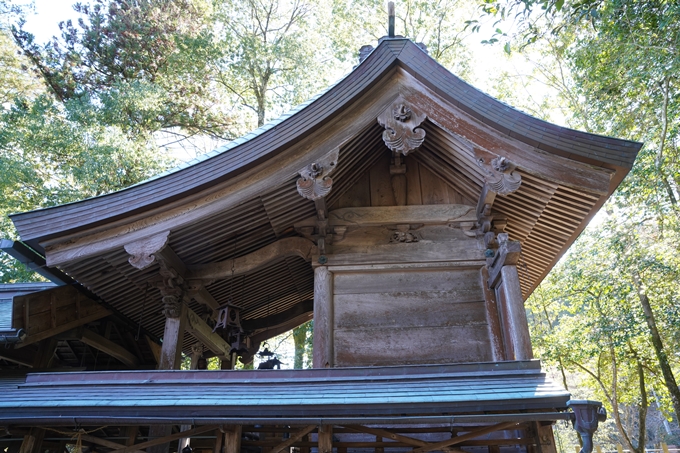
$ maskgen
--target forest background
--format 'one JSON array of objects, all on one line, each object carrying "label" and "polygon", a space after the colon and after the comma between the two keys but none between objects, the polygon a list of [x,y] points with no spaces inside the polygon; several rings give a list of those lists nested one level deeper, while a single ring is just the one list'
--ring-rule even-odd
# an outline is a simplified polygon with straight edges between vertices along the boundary
[{"label": "forest background", "polygon": [[[679,235],[680,167],[678,149],[680,129],[680,4],[671,0],[398,0],[397,33],[426,44],[431,55],[452,72],[495,97],[540,118],[590,132],[645,142],[632,172],[563,259],[526,302],[535,354],[576,397],[603,400],[611,418],[597,433],[597,443],[609,451],[618,444],[637,453],[664,443],[680,444],[680,394],[675,377],[680,370]],[[42,43],[26,30],[22,21],[32,13],[32,4],[0,0],[0,237],[17,238],[7,214],[93,197],[134,184],[258,127],[328,86],[356,65],[358,49],[386,34],[386,5],[380,0],[101,0],[75,5],[77,19],[60,24],[61,35]],[[0,282],[34,281],[36,276],[6,255],[0,253]],[[308,324],[293,331],[296,368],[308,366],[312,331]],[[572,431],[559,424],[556,431],[559,450],[568,451],[577,443]]]}]

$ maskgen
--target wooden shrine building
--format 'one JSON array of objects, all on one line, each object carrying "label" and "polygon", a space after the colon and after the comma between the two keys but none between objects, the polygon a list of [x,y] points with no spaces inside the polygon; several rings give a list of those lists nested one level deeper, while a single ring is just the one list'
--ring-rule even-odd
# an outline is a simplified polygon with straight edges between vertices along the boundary
[{"label": "wooden shrine building", "polygon": [[[589,451],[589,436],[597,426],[599,402],[569,402],[569,393],[549,381],[532,355],[524,302],[628,173],[641,144],[561,128],[524,114],[476,90],[436,63],[422,48],[405,38],[383,38],[376,49],[362,48],[362,62],[336,85],[290,114],[184,166],[118,192],[69,204],[11,216],[22,242],[3,243],[3,249],[49,276],[58,286],[12,298],[10,320],[0,334],[0,452],[65,453],[67,444],[97,452],[133,453],[199,450],[206,453],[353,452],[556,452],[550,425],[557,420],[573,420]],[[314,369],[233,371],[237,356],[247,363],[265,340],[314,318]],[[179,371],[182,351],[194,358],[219,356],[222,371]]]}]

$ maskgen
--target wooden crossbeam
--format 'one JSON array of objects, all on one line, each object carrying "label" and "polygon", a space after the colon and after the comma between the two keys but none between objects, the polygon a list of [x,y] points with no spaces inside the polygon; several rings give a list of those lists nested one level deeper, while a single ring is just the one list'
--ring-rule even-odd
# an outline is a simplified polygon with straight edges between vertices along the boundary
[{"label": "wooden crossbeam", "polygon": [[[345,428],[353,431],[376,435],[377,438],[388,438],[401,443],[414,446],[423,447],[430,445],[430,442],[428,442],[410,437],[401,435],[385,429],[368,427],[360,425],[344,425]],[[453,448],[442,448],[443,451],[459,453],[466,453],[462,450]]]},{"label": "wooden crossbeam", "polygon": [[139,366],[139,361],[136,356],[123,347],[104,337],[88,329],[83,329],[80,340],[84,343],[117,359],[129,367],[133,368]]},{"label": "wooden crossbeam", "polygon": [[270,453],[278,453],[288,448],[305,436],[313,431],[317,428],[317,425],[309,425],[300,430],[294,434],[288,439],[282,442],[270,450]]},{"label": "wooden crossbeam", "polygon": [[211,425],[207,425],[180,432],[159,438],[115,450],[111,453],[131,453],[151,447],[170,442],[185,437],[189,437],[217,429],[217,426]]},{"label": "wooden crossbeam", "polygon": [[212,331],[214,330],[194,312],[190,308],[186,307],[186,315],[187,317],[186,330],[199,341],[219,357],[228,358],[230,355],[231,346],[220,336]]},{"label": "wooden crossbeam", "polygon": [[220,262],[200,265],[188,266],[186,277],[187,280],[199,279],[206,280],[212,280],[240,275],[254,271],[277,259],[289,256],[299,256],[308,261],[311,260],[311,255],[316,246],[313,242],[307,239],[298,237],[292,237],[279,240],[247,255],[234,259],[230,259]]},{"label": "wooden crossbeam", "polygon": [[489,433],[506,429],[518,424],[520,422],[505,422],[486,427],[475,431],[470,432],[464,435],[455,437],[436,443],[432,443],[427,446],[412,450],[412,453],[424,453],[435,450],[440,450],[478,437]]},{"label": "wooden crossbeam", "polygon": [[[99,445],[116,450],[126,448],[125,445],[114,442],[94,436],[84,434],[80,437],[83,441],[93,443]],[[144,453],[143,451],[139,450],[134,450],[130,453]]]}]

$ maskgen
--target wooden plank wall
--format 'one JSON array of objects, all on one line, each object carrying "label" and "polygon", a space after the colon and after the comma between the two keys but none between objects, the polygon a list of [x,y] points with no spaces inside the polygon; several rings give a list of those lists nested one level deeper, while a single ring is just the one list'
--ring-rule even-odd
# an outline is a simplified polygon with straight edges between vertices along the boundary
[{"label": "wooden plank wall", "polygon": [[373,273],[353,272],[334,274],[334,335],[335,367],[353,366],[393,365],[489,361],[492,357],[478,267],[474,269],[449,269],[382,271]]},{"label": "wooden plank wall", "polygon": [[[372,167],[346,192],[342,195],[331,209],[351,207],[384,206],[394,206],[396,203],[391,183],[391,177],[389,171],[391,156],[390,151],[386,149],[384,153]],[[464,204],[476,206],[476,202],[465,197],[419,162],[413,156],[407,156],[405,160],[407,185],[407,205],[450,204]]]}]

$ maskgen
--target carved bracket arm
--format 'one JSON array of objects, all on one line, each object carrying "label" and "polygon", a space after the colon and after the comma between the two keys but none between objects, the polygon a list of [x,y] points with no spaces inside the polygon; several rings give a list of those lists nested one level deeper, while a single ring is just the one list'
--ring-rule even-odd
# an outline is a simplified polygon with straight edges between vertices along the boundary
[{"label": "carved bracket arm", "polygon": [[496,240],[498,247],[493,256],[489,257],[487,261],[489,269],[489,275],[488,286],[491,288],[495,288],[499,282],[503,266],[512,265],[516,265],[519,260],[521,252],[521,243],[518,241],[510,241],[507,233],[502,233],[497,235]]},{"label": "carved bracket arm", "polygon": [[125,251],[130,255],[128,262],[134,267],[140,270],[145,269],[153,263],[158,253],[159,253],[167,246],[169,237],[170,231],[165,231],[158,234],[130,243],[124,246]]},{"label": "carved bracket arm", "polygon": [[309,164],[298,171],[300,177],[297,182],[297,189],[299,194],[303,197],[310,200],[317,200],[326,196],[331,190],[333,182],[329,174],[333,172],[337,166],[339,155],[339,148],[336,148],[318,160]]}]

